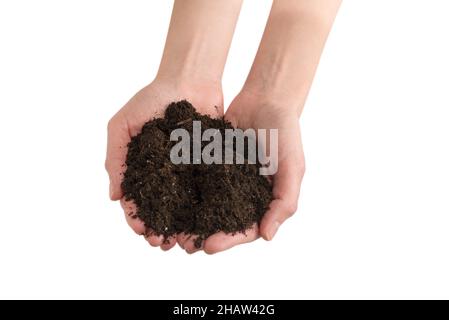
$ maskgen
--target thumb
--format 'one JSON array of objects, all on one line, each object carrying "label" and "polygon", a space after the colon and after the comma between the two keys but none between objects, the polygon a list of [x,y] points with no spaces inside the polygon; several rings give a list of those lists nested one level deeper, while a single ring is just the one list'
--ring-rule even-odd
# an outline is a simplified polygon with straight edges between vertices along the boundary
[{"label": "thumb", "polygon": [[274,200],[270,203],[269,208],[261,222],[260,229],[261,236],[266,240],[270,240],[273,238],[281,224],[296,212],[301,183],[304,172],[304,163],[295,159],[287,159],[282,163],[280,163],[278,171],[274,177],[273,186],[273,192]]},{"label": "thumb", "polygon": [[126,120],[124,120],[117,116],[115,116],[109,121],[108,126],[107,151],[105,166],[108,173],[110,182],[109,193],[111,200],[119,200],[123,195],[121,188],[121,184],[123,177],[123,173],[125,169],[125,163],[127,150],[127,146],[130,140],[130,137]]}]

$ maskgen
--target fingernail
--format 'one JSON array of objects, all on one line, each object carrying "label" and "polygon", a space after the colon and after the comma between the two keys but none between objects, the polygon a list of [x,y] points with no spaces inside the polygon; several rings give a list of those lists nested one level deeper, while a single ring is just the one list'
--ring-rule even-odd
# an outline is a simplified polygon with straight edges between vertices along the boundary
[{"label": "fingernail", "polygon": [[277,221],[275,221],[271,226],[268,231],[267,238],[267,240],[272,240],[277,232],[278,229],[280,225],[281,224]]}]

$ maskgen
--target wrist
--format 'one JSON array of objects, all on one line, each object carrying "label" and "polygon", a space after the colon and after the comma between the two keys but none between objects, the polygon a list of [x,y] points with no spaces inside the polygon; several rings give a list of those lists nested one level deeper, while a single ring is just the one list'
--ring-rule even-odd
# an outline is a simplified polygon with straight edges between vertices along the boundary
[{"label": "wrist", "polygon": [[301,107],[297,100],[290,100],[271,93],[264,90],[254,90],[254,88],[244,87],[240,92],[234,100],[233,105],[235,101],[239,102],[235,104],[244,109],[251,114],[270,114],[283,115],[290,118],[300,118],[300,110],[302,110],[302,104]]},{"label": "wrist", "polygon": [[223,115],[223,95],[221,82],[205,81],[193,81],[180,76],[170,77],[163,77],[157,76],[153,81],[150,86],[155,87],[158,92],[163,92],[167,99],[167,104],[173,101],[186,100],[193,104],[196,109],[201,113],[205,113],[213,116],[215,115]]},{"label": "wrist", "polygon": [[156,78],[162,81],[171,81],[175,80],[180,83],[185,84],[191,84],[195,86],[202,86],[205,84],[210,84],[215,87],[221,87],[221,82],[225,59],[217,59],[220,51],[211,49],[213,48],[208,39],[204,39],[204,35],[195,33],[187,38],[189,40],[167,44],[162,58]]},{"label": "wrist", "polygon": [[243,87],[239,95],[243,96],[250,100],[257,102],[261,106],[265,105],[274,107],[281,112],[293,115],[297,117],[300,116],[306,100],[307,92],[300,89],[294,90],[277,84],[277,80],[272,83],[267,81],[247,81]]},{"label": "wrist", "polygon": [[221,88],[221,80],[225,63],[237,20],[242,0],[215,0],[213,1],[175,1],[166,42],[157,77],[163,81],[175,79],[201,87],[211,84],[213,88]]},{"label": "wrist", "polygon": [[199,62],[189,61],[180,58],[181,61],[173,62],[168,62],[162,61],[157,74],[155,80],[161,82],[168,82],[174,84],[186,86],[197,86],[202,87],[206,85],[215,88],[221,88],[222,73],[212,69],[214,68],[206,69]]}]

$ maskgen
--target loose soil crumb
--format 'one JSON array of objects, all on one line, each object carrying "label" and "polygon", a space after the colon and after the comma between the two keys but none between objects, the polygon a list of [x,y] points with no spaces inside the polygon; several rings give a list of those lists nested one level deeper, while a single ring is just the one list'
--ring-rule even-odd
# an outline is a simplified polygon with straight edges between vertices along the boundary
[{"label": "loose soil crumb", "polygon": [[[201,132],[211,128],[219,129],[224,139],[224,130],[233,128],[231,124],[222,118],[214,119],[206,115],[199,114],[188,101],[172,102],[166,109],[164,118],[153,119],[144,125],[140,134],[132,138],[128,146],[126,165],[122,187],[126,200],[133,200],[138,210],[132,215],[142,220],[149,232],[158,235],[163,235],[165,239],[181,232],[195,236],[195,246],[199,248],[204,240],[209,236],[220,231],[232,234],[245,231],[255,223],[259,223],[265,213],[272,198],[271,184],[265,176],[259,175],[260,164],[220,164],[173,164],[170,159],[170,150],[178,141],[170,141],[170,131],[179,128],[186,128],[192,138],[193,121],[201,121]],[[202,148],[210,142],[202,142]],[[193,150],[191,146],[191,159]]]}]

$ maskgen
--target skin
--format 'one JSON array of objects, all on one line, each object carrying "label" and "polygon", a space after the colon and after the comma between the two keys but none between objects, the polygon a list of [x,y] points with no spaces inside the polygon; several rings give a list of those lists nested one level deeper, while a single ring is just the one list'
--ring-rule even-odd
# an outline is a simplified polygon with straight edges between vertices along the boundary
[{"label": "skin", "polygon": [[[262,237],[266,240],[273,239],[280,225],[297,211],[298,200],[301,182],[304,174],[305,164],[300,132],[299,119],[311,85],[326,40],[341,2],[337,0],[298,0],[294,1],[284,0],[274,0],[273,5],[260,46],[249,75],[241,92],[233,101],[227,111],[225,117],[238,127],[243,128],[265,129],[278,128],[278,164],[278,170],[273,179],[273,199],[259,227],[255,225],[244,234],[228,235],[221,232],[206,239],[202,248],[207,253],[212,254],[229,249],[237,245],[250,242]],[[178,239],[181,246],[190,254],[199,250],[194,247],[192,237],[181,235]]]},{"label": "skin", "polygon": [[179,0],[175,2],[165,47],[158,74],[152,83],[138,92],[129,102],[112,117],[108,124],[108,138],[107,153],[105,165],[110,179],[110,200],[119,200],[124,210],[126,219],[131,228],[139,235],[144,235],[151,246],[160,246],[164,251],[171,248],[177,243],[175,238],[164,244],[161,237],[151,235],[151,230],[145,230],[143,222],[138,219],[131,219],[130,214],[135,211],[135,205],[125,202],[120,186],[125,168],[124,164],[127,151],[126,147],[132,136],[138,134],[144,123],[153,118],[162,116],[165,108],[170,102],[185,99],[194,104],[198,111],[215,117],[223,115],[223,97],[221,81],[223,71],[235,26],[241,6],[242,0]]},{"label": "skin", "polygon": [[[163,245],[161,237],[147,236],[147,241],[153,246],[160,246],[164,251],[172,248],[177,243],[190,254],[202,250],[210,255],[262,237],[271,241],[282,223],[296,212],[300,187],[305,168],[299,121],[325,42],[341,2],[340,0],[274,0],[266,28],[250,73],[239,95],[234,99],[225,115],[234,125],[243,128],[277,128],[279,135],[278,171],[273,177],[273,200],[260,225],[255,225],[244,234],[228,235],[221,233],[214,234],[204,241],[202,248],[194,248],[194,236],[181,234]],[[120,187],[121,175],[126,154],[126,145],[132,135],[136,134],[148,119],[160,114],[169,102],[184,99],[190,100],[201,112],[215,116],[223,112],[223,97],[221,89],[221,76],[242,1],[216,0],[176,0],[166,45],[160,68],[155,81],[141,91],[111,119],[109,124],[107,168],[111,181],[111,199],[118,200],[122,197]],[[145,234],[145,229],[141,221],[129,218],[129,213],[136,209],[132,205],[121,200],[129,225],[139,234]]]}]

